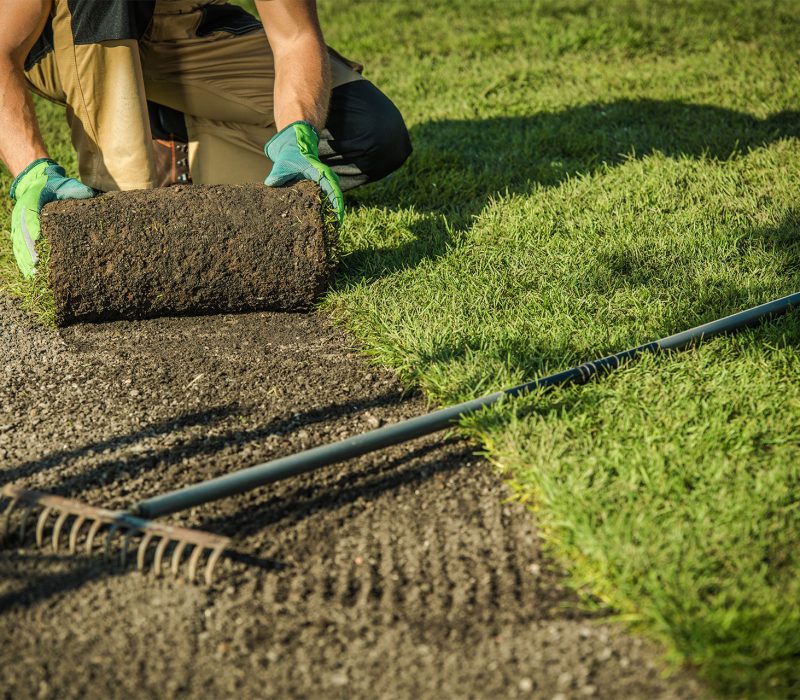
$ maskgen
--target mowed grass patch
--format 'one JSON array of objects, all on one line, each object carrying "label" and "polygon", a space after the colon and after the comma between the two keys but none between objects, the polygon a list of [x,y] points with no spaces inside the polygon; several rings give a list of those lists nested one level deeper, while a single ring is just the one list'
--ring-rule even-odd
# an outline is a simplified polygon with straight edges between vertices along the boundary
[{"label": "mowed grass patch", "polygon": [[[366,63],[368,73],[395,99],[408,119],[416,152],[404,169],[384,182],[354,193],[343,238],[345,271],[327,305],[360,338],[375,361],[393,366],[440,404],[456,402],[687,328],[797,290],[800,282],[800,142],[798,19],[787,3],[465,2],[358,3],[324,13],[328,40],[342,52]],[[663,641],[674,661],[694,664],[714,694],[785,697],[800,692],[800,605],[798,596],[800,528],[800,391],[798,387],[800,319],[796,314],[682,353],[644,359],[587,386],[531,396],[469,420],[464,427],[509,476],[519,497],[531,505],[588,604],[606,605],[641,630]]]}]

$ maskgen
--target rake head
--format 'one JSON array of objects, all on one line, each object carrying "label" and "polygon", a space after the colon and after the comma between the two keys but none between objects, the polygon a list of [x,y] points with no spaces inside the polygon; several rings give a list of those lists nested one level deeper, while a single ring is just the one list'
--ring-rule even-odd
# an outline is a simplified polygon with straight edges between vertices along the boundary
[{"label": "rake head", "polygon": [[76,501],[7,484],[0,492],[0,502],[6,501],[6,508],[0,511],[0,545],[15,529],[22,540],[33,529],[37,545],[42,548],[50,546],[54,552],[58,552],[65,538],[68,552],[75,553],[81,549],[90,555],[101,552],[108,559],[119,541],[119,561],[123,566],[129,561],[132,550],[132,539],[139,539],[135,557],[137,568],[143,572],[148,565],[157,576],[166,571],[166,562],[174,576],[179,578],[184,557],[188,557],[187,579],[192,582],[196,579],[198,570],[205,554],[204,578],[207,584],[211,584],[215,565],[231,540],[227,538],[192,529],[172,526],[137,517],[124,511],[113,511],[92,506]]}]

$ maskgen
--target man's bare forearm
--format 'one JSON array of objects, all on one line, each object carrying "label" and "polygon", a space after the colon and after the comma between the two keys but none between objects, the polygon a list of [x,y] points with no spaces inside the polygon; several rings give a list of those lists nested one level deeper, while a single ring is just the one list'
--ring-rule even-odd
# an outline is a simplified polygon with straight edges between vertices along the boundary
[{"label": "man's bare forearm", "polygon": [[276,126],[279,130],[287,125],[299,120],[309,121],[318,131],[323,128],[326,121],[330,91],[330,71],[327,52],[324,48],[310,42],[298,42],[297,51],[290,57],[275,57],[276,69],[274,110]]},{"label": "man's bare forearm", "polygon": [[23,67],[25,58],[43,29],[50,11],[52,0],[3,0],[3,19],[0,25],[0,158],[15,177],[32,161],[47,155],[24,76]]},{"label": "man's bare forearm", "polygon": [[0,131],[0,157],[15,178],[29,163],[39,158],[47,157],[47,152],[43,142],[34,108],[21,69],[13,58],[0,55]]},{"label": "man's bare forearm", "polygon": [[328,55],[317,16],[316,3],[312,0],[257,0],[256,5],[263,22],[273,52],[275,68],[274,109],[276,125],[279,130],[298,120],[309,121],[318,131],[323,128],[326,120],[330,91],[330,69]]}]

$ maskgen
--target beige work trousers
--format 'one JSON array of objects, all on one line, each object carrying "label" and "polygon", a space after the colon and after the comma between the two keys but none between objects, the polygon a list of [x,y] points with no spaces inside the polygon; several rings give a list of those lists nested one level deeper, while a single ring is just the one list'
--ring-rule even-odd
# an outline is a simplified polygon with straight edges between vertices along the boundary
[{"label": "beige work trousers", "polygon": [[[152,149],[152,140],[146,102],[150,100],[184,113],[189,137],[189,161],[193,181],[198,184],[233,184],[263,181],[271,167],[262,147],[276,131],[273,111],[274,57],[263,29],[237,36],[223,31],[197,37],[203,5],[217,3],[221,0],[158,0],[151,24],[141,40],[74,44],[68,0],[54,0],[53,15],[54,49],[25,74],[32,89],[47,98],[65,105],[82,181],[99,190],[108,191],[153,188],[158,182]],[[361,79],[359,72],[335,55],[331,57],[332,87]]]}]

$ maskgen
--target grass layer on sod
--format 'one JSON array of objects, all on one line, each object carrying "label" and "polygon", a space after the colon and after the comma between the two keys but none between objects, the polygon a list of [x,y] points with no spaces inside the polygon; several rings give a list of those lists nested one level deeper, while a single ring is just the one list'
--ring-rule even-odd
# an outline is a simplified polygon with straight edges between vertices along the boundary
[{"label": "grass layer on sod", "polygon": [[[397,101],[411,128],[416,152],[406,167],[390,179],[350,195],[342,278],[327,304],[357,334],[376,361],[394,366],[437,401],[450,403],[637,344],[796,290],[800,279],[800,216],[795,209],[800,187],[800,26],[791,2],[681,2],[537,0],[478,1],[408,0],[402,2],[320,3],[327,41],[367,66],[367,75]],[[689,660],[718,691],[785,696],[800,685],[800,458],[800,318],[797,314],[682,354],[644,359],[599,382],[507,403],[466,425],[513,479],[520,497],[530,501],[589,604],[608,604],[633,624],[664,641],[676,661]],[[59,111],[44,104],[42,113],[53,155],[76,172]],[[8,288],[14,276],[4,271],[0,284]]]}]

